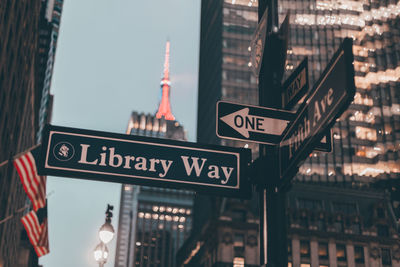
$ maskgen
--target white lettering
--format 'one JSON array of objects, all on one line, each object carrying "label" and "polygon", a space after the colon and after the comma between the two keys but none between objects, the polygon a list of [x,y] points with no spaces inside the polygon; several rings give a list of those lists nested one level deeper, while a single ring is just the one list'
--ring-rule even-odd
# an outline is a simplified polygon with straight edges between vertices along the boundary
[{"label": "white lettering", "polygon": [[127,169],[131,169],[130,163],[132,160],[132,163],[135,159],[135,157],[133,156],[127,156],[123,157],[125,158],[125,164],[123,168]]},{"label": "white lettering", "polygon": [[234,168],[230,167],[229,168],[224,166],[221,166],[221,167],[226,178],[225,180],[221,180],[222,185],[223,184],[225,184],[229,181],[230,175],[231,175]]},{"label": "white lettering", "polygon": [[141,170],[146,171],[147,169],[146,165],[147,161],[146,158],[142,157],[137,157],[136,160],[137,161],[139,162],[135,164],[135,169],[137,170]]},{"label": "white lettering", "polygon": [[[163,168],[164,173],[162,175],[160,172],[159,177],[165,177],[167,173],[173,162],[174,161],[168,160],[169,161],[165,160],[160,160],[161,162],[161,164]],[[167,163],[168,161],[168,165]]]},{"label": "white lettering", "polygon": [[208,172],[208,177],[211,178],[219,179],[220,178],[219,173],[219,171],[218,166],[214,165],[211,165],[207,168],[211,171]]},{"label": "white lettering", "polygon": [[155,163],[159,163],[160,161],[159,159],[155,159],[153,158],[149,160],[150,162],[150,166],[149,171],[155,172],[156,171],[155,167]]},{"label": "white lettering", "polygon": [[198,177],[199,177],[204,166],[204,163],[208,160],[203,158],[202,159],[202,163],[200,167],[198,162],[199,158],[195,157],[191,157],[192,161],[192,163],[190,166],[188,161],[189,157],[187,156],[181,156],[181,157],[183,161],[184,165],[187,175],[191,175],[193,168],[195,169],[196,175]]},{"label": "white lettering", "polygon": [[84,144],[80,144],[80,145],[82,148],[81,155],[81,159],[77,162],[80,163],[85,164],[96,165],[98,161],[98,159],[94,160],[95,161],[89,162],[87,160],[87,153],[88,149],[90,146],[91,145]]},{"label": "white lettering", "polygon": [[[120,167],[122,165],[123,161],[122,156],[118,154],[115,154],[115,149],[116,148],[113,147],[109,148],[110,153],[109,158],[109,165],[113,167]],[[114,160],[117,159],[117,163],[115,165]]]}]

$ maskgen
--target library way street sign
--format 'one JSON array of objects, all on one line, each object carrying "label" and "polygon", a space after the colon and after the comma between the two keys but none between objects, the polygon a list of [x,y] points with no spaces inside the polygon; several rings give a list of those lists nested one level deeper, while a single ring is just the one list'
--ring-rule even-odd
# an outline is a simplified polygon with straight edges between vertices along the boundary
[{"label": "library way street sign", "polygon": [[223,196],[247,198],[250,196],[250,186],[246,172],[251,158],[251,153],[249,149],[206,145],[201,145],[193,143],[129,135],[117,134],[87,130],[53,126],[48,125],[45,132],[40,161],[39,174],[44,175],[49,175],[131,184],[188,189]]},{"label": "library way street sign", "polygon": [[284,183],[291,179],[295,173],[297,168],[307,157],[314,148],[316,143],[320,141],[326,131],[330,129],[336,121],[343,113],[347,109],[354,97],[355,91],[352,46],[352,39],[346,38],[339,49],[335,54],[314,87],[298,110],[296,119],[289,125],[280,144],[281,183]]},{"label": "library way street sign", "polygon": [[282,138],[282,134],[288,125],[296,116],[294,112],[269,108],[260,107],[248,105],[236,104],[219,100],[217,103],[217,120],[216,133],[218,137],[253,142],[269,144],[279,144]]}]

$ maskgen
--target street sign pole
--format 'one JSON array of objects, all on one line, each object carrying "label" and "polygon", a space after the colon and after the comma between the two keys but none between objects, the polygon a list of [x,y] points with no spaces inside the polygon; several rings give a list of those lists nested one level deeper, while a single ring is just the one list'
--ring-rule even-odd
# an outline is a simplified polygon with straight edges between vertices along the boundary
[{"label": "street sign pole", "polygon": [[[259,146],[259,156],[262,161],[261,165],[268,167],[268,177],[266,177],[266,172],[259,171],[257,179],[262,182],[259,187],[260,221],[260,265],[268,267],[287,266],[287,248],[285,204],[286,197],[285,193],[278,191],[275,186],[279,178],[279,169],[278,146],[262,145]],[[277,0],[260,0],[258,8],[259,22],[268,7],[267,39],[263,56],[259,78],[259,105],[263,107],[276,108],[281,108],[281,98],[280,83],[282,78],[284,61],[283,54],[281,50],[284,45],[277,34],[278,26]]]}]

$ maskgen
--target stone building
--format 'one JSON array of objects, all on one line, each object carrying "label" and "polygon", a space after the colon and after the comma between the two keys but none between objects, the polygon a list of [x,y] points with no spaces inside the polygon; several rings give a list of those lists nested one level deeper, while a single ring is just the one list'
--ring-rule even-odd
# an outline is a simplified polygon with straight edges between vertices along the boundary
[{"label": "stone building", "polygon": [[[190,233],[192,222],[193,191],[143,186],[123,185],[121,191],[120,215],[119,220],[117,242],[117,249],[115,261],[115,267],[137,266],[156,266],[169,267],[175,266],[175,253]],[[170,43],[167,41],[163,76],[161,82],[161,98],[158,109],[155,115],[133,112],[128,123],[127,134],[186,141],[186,134],[182,125],[177,121],[172,113],[169,99],[171,84],[169,78],[169,51]]]},{"label": "stone building", "polygon": [[[63,0],[37,0],[33,1],[0,1],[0,105],[1,109],[0,116],[0,261],[0,267],[17,266],[38,266],[38,260],[22,226],[20,219],[28,209],[30,203],[10,160],[13,156],[26,150],[35,145],[38,138],[38,128],[49,121],[51,113],[51,98],[48,88],[46,92],[44,84],[46,74],[51,79],[52,71],[45,72],[49,56],[50,35],[46,33],[54,26],[55,17],[57,16],[59,25]],[[50,100],[42,105],[41,100],[45,93]],[[39,112],[47,114],[46,119],[40,120]],[[53,45],[51,61],[54,61],[55,46]]]}]

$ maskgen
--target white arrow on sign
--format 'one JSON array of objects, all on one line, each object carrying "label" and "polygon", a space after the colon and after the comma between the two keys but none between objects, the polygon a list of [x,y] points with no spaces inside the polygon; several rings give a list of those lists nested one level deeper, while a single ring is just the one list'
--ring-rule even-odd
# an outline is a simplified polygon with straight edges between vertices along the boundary
[{"label": "white arrow on sign", "polygon": [[249,132],[254,132],[272,135],[281,135],[290,121],[286,120],[249,115],[249,108],[245,108],[220,118],[224,122],[234,129],[242,135],[247,138],[249,138]]}]

